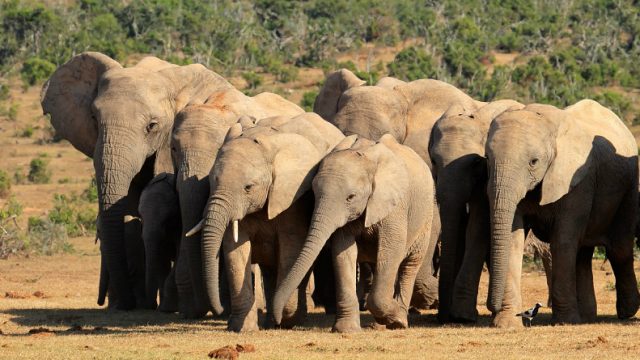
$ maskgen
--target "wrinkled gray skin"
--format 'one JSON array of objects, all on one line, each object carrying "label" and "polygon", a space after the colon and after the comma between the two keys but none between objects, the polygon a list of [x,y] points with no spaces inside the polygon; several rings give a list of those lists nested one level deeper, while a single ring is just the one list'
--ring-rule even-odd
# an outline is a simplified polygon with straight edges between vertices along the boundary
[{"label": "wrinkled gray skin", "polygon": [[505,112],[496,118],[490,126],[486,148],[489,173],[488,190],[491,224],[491,267],[489,307],[492,312],[499,312],[503,304],[510,260],[523,255],[512,253],[513,243],[523,242],[523,223],[530,224],[536,237],[551,244],[553,268],[552,296],[553,322],[558,323],[575,323],[595,320],[597,311],[591,267],[594,246],[604,245],[616,278],[617,312],[619,318],[628,318],[636,314],[640,301],[633,265],[633,240],[638,198],[637,183],[638,176],[637,145],[633,136],[622,122],[614,113],[592,100],[583,100],[562,110],[548,105],[533,104],[519,110]]},{"label": "wrinkled gray skin", "polygon": [[[313,206],[313,196],[309,191],[312,177],[319,161],[344,137],[340,131],[313,113],[304,113],[293,118],[284,116],[262,119],[255,125],[251,119],[244,118],[230,130],[225,143],[220,150],[210,175],[210,195],[206,206],[202,232],[203,261],[207,288],[212,307],[217,314],[223,311],[218,285],[220,248],[223,250],[231,297],[231,313],[227,328],[232,331],[248,331],[258,329],[257,315],[251,279],[249,275],[251,262],[260,264],[264,280],[268,314],[271,308],[271,294],[293,262],[304,240]],[[290,326],[299,321],[306,314],[306,279],[297,294],[288,301],[284,326]],[[229,232],[225,234],[228,224],[234,221],[239,221],[239,242],[235,242]]]},{"label": "wrinkled gray skin", "polygon": [[314,103],[314,111],[337,127],[346,135],[355,134],[375,141],[388,132],[399,142],[412,148],[432,168],[428,150],[428,141],[432,126],[445,111],[456,103],[472,110],[485,103],[476,101],[460,90],[449,84],[436,80],[424,79],[407,82],[388,77],[381,79],[376,86],[367,86],[349,70],[342,69],[328,75]]},{"label": "wrinkled gray skin", "polygon": [[[232,87],[225,79],[200,65],[176,66],[152,57],[144,58],[135,66],[125,69],[116,61],[101,53],[88,52],[76,56],[56,70],[42,90],[41,101],[44,113],[51,115],[51,122],[58,136],[68,140],[76,149],[93,158],[99,195],[99,209],[102,228],[102,258],[106,263],[105,270],[101,274],[108,277],[110,285],[109,296],[116,300],[108,302],[119,309],[131,309],[144,306],[148,302],[135,294],[144,294],[144,286],[134,289],[134,281],[128,271],[128,263],[143,263],[143,259],[131,259],[127,257],[123,221],[124,215],[136,215],[141,190],[155,174],[173,171],[169,150],[169,137],[176,113],[189,104],[203,103],[213,92]],[[101,293],[99,299],[104,300]]]},{"label": "wrinkled gray skin", "polygon": [[[208,177],[221,146],[230,127],[235,124],[240,116],[249,116],[255,118],[262,118],[278,115],[291,116],[303,113],[301,108],[278,95],[266,92],[250,97],[235,89],[227,89],[214,93],[201,105],[188,106],[177,115],[171,142],[173,160],[176,165],[177,189],[180,201],[183,224],[183,235],[197,224],[201,219],[210,191]],[[180,262],[180,268],[186,264],[189,277],[178,276],[178,288],[183,307],[181,312],[188,318],[196,318],[204,316],[210,310],[210,303],[206,293],[202,267],[200,234],[188,239],[184,238],[181,244],[180,252],[186,254],[185,262]],[[184,271],[179,271],[177,275],[182,275]]]},{"label": "wrinkled gray skin", "polygon": [[391,328],[403,328],[408,326],[407,316],[416,276],[429,246],[435,203],[434,185],[429,169],[419,156],[409,148],[398,144],[391,135],[382,136],[379,143],[352,135],[343,140],[321,163],[313,182],[315,201],[313,215],[305,243],[291,270],[278,288],[274,301],[274,315],[276,323],[281,323],[286,301],[303,280],[326,242],[331,238],[334,264],[336,275],[337,311],[333,331],[344,332],[360,331],[360,316],[356,285],[356,262],[375,262],[372,287],[366,306],[373,314],[377,322]]},{"label": "wrinkled gray skin", "polygon": [[[441,234],[442,250],[440,261],[439,294],[439,306],[438,317],[441,322],[455,321],[466,322],[475,322],[478,314],[476,307],[479,281],[483,265],[488,254],[490,232],[489,227],[489,206],[486,190],[487,177],[485,151],[485,143],[491,121],[503,112],[512,109],[522,109],[524,105],[512,100],[498,100],[476,109],[468,109],[458,104],[453,106],[435,123],[430,138],[429,149],[436,181],[436,193],[440,209],[441,221],[443,225]],[[509,293],[517,296],[504,300],[503,309],[509,309],[511,313],[494,317],[494,325],[507,326],[520,324],[514,313],[521,311],[520,293],[518,289]],[[512,277],[520,278],[519,272]]]},{"label": "wrinkled gray skin", "polygon": [[[175,278],[175,267],[171,264],[176,262],[178,246],[181,235],[180,209],[177,194],[175,188],[175,174],[162,173],[155,177],[143,190],[140,198],[139,211],[142,221],[142,237],[145,249],[145,281],[146,297],[149,309],[157,309],[164,312],[178,312],[178,296]],[[159,295],[160,302],[158,307],[157,299]]]}]

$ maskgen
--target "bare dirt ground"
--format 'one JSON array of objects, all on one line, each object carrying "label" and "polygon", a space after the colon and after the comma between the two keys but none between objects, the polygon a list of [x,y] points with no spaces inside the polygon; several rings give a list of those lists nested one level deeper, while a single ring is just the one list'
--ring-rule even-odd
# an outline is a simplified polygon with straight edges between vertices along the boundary
[{"label": "bare dirt ground", "polygon": [[[616,319],[614,281],[608,263],[601,270],[601,261],[594,261],[594,276],[599,316],[597,323],[577,326],[550,326],[550,309],[544,308],[531,329],[503,330],[489,327],[490,320],[485,305],[487,277],[483,276],[478,306],[482,316],[476,326],[439,326],[433,310],[411,316],[411,329],[393,331],[365,329],[362,333],[344,335],[329,333],[333,318],[323,315],[321,308],[309,315],[307,323],[293,330],[271,330],[248,334],[235,334],[224,331],[224,321],[210,317],[203,321],[182,320],[178,314],[163,314],[150,311],[112,312],[96,306],[99,266],[99,251],[91,236],[71,239],[74,253],[49,256],[16,256],[0,261],[0,359],[63,359],[70,358],[129,359],[165,359],[182,358],[205,359],[210,351],[226,345],[253,344],[257,350],[252,353],[240,353],[240,359],[311,359],[344,358],[374,359],[383,358],[453,358],[488,359],[517,358],[536,359],[559,358],[640,358],[640,323],[636,320],[621,321]],[[0,168],[12,176],[15,171],[27,174],[30,160],[46,152],[53,178],[49,184],[12,185],[11,192],[25,208],[19,222],[24,225],[28,216],[41,216],[51,209],[54,193],[79,193],[86,188],[93,173],[92,161],[65,143],[39,145],[48,121],[42,117],[38,101],[39,87],[31,87],[24,93],[18,82],[12,88],[10,102],[19,104],[16,122],[0,116]],[[268,76],[259,90],[277,91],[296,102],[324,77],[321,69],[301,69],[297,82],[286,84],[274,84]],[[544,274],[534,270],[523,275],[523,296],[526,307],[548,299]],[[353,60],[361,69],[378,61],[389,62],[397,49],[365,49],[359,52],[342,56],[339,61]],[[515,55],[496,56],[496,64],[517,62]],[[30,125],[36,130],[31,137],[21,137],[20,133]],[[362,313],[363,327],[372,323],[371,315]],[[631,129],[640,138],[639,129]],[[0,209],[7,200],[0,199]]]},{"label": "bare dirt ground", "polygon": [[[365,329],[362,333],[344,335],[329,333],[333,317],[324,315],[320,308],[310,314],[306,324],[293,330],[270,330],[244,334],[226,333],[224,321],[211,318],[201,321],[182,320],[178,314],[164,314],[151,311],[119,312],[100,309],[96,304],[99,263],[98,249],[91,238],[75,238],[73,242],[76,253],[46,257],[12,258],[0,262],[0,342],[0,358],[12,359],[25,358],[33,359],[68,358],[204,359],[210,351],[227,345],[252,344],[256,349],[255,353],[240,354],[241,359],[313,359],[342,358],[374,359],[383,358],[471,358],[475,359],[520,358],[540,359],[555,358],[636,358],[640,353],[640,324],[636,319],[621,321],[615,318],[615,293],[612,289],[613,277],[608,264],[601,269],[601,261],[594,261],[594,273],[600,318],[596,324],[573,326],[550,326],[550,309],[544,308],[532,327],[513,330],[491,329],[485,303],[487,276],[483,276],[481,294],[478,305],[482,316],[477,326],[439,326],[434,311],[426,311],[419,315],[411,315],[411,329],[394,331]],[[533,271],[525,273],[523,280],[524,303],[530,305],[547,300],[546,284],[543,272]],[[363,327],[372,322],[371,316],[363,312]],[[44,332],[29,334],[42,327]]]}]

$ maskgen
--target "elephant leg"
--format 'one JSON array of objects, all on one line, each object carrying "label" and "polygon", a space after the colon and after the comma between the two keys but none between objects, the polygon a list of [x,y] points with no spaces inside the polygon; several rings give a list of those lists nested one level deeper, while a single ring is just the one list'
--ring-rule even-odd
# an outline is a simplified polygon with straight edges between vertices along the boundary
[{"label": "elephant leg", "polygon": [[[430,261],[425,258],[425,252],[427,251],[420,249],[423,251],[416,251],[411,253],[401,264],[398,273],[398,281],[396,293],[394,297],[396,301],[405,313],[408,313],[414,288],[416,282],[416,278],[424,260]],[[398,322],[387,327],[392,329],[400,324]]]},{"label": "elephant leg", "polygon": [[492,322],[494,326],[503,328],[518,327],[523,327],[521,319],[515,315],[522,311],[521,283],[522,265],[523,258],[525,237],[522,218],[519,214],[514,217],[514,228],[512,235],[511,245],[509,259],[509,269],[503,302],[501,310],[494,315]]},{"label": "elephant leg", "polygon": [[131,217],[125,216],[124,233],[126,248],[126,255],[130,280],[136,301],[136,308],[149,308],[149,302],[147,299],[145,280],[145,254],[144,243],[142,237],[142,224],[140,219]]},{"label": "elephant leg", "polygon": [[309,278],[306,289],[306,296],[307,312],[312,311],[315,309],[315,303],[313,299],[313,294],[315,291],[315,277],[312,271],[309,276]]},{"label": "elephant leg", "polygon": [[416,277],[411,304],[412,307],[419,309],[428,309],[437,307],[438,297],[438,280],[433,274],[433,268],[430,253],[430,249],[424,259]]},{"label": "elephant leg", "polygon": [[[551,241],[552,263],[553,263],[552,276],[552,294],[553,314],[552,319],[554,323],[580,323],[580,315],[578,310],[576,276],[576,269],[578,248],[575,236],[563,236],[554,234]],[[560,231],[555,232],[560,234]]]},{"label": "elephant leg", "polygon": [[229,231],[225,232],[223,243],[224,256],[227,261],[226,266],[226,272],[229,283],[229,287],[231,304],[231,313],[228,323],[228,330],[236,332],[242,332],[258,330],[258,322],[257,309],[255,303],[251,272],[251,241],[249,241],[248,235],[241,229],[239,233],[239,241],[236,243],[230,235]]},{"label": "elephant leg", "polygon": [[597,306],[593,283],[592,262],[594,247],[581,247],[578,251],[577,257],[576,270],[577,299],[579,308],[580,317],[583,322],[592,322],[596,320],[597,310]]},{"label": "elephant leg", "polygon": [[373,281],[373,265],[369,263],[365,262],[358,263],[357,279],[357,288],[358,298],[360,311],[366,311],[366,302],[369,295],[370,294]]},{"label": "elephant leg", "polygon": [[[367,307],[371,312],[378,323],[385,325],[389,328],[404,328],[408,327],[408,308],[403,308],[394,298],[396,280],[401,263],[405,260],[406,250],[405,250],[407,235],[406,225],[397,225],[407,223],[401,219],[387,219],[387,226],[381,226],[378,231],[379,238],[375,270],[372,290],[367,301]],[[412,278],[415,280],[415,273]]]},{"label": "elephant leg", "polygon": [[614,222],[609,231],[607,245],[607,256],[610,261],[616,280],[616,293],[617,297],[616,304],[617,316],[621,319],[626,319],[635,315],[640,305],[640,295],[638,292],[637,282],[633,264],[633,248],[634,244],[633,240],[635,228],[631,225],[635,223],[638,209],[638,194],[635,183],[629,194],[625,196],[614,217]]},{"label": "elephant leg", "polygon": [[488,204],[478,201],[474,201],[469,204],[470,208],[469,221],[467,225],[465,250],[464,256],[460,270],[457,275],[454,286],[451,309],[451,317],[453,321],[466,322],[476,322],[478,314],[477,307],[477,301],[479,284],[485,259],[489,249],[490,236],[489,221],[489,213]]},{"label": "elephant leg", "polygon": [[180,252],[177,257],[174,267],[175,279],[176,286],[178,293],[178,309],[180,314],[185,318],[189,318],[189,319],[201,317],[205,315],[196,311],[195,294],[192,286],[188,263],[184,253]]},{"label": "elephant leg", "polygon": [[547,307],[552,307],[551,289],[552,289],[552,257],[549,243],[543,242],[535,237],[534,233],[530,233],[530,236],[532,236],[532,243],[534,246],[535,255],[542,260],[543,265],[545,273],[548,290],[548,294]]},{"label": "elephant leg", "polygon": [[361,331],[360,320],[360,314],[356,286],[356,271],[358,251],[354,235],[346,234],[343,230],[339,229],[331,236],[331,242],[335,275],[336,305],[336,319],[332,329],[333,332],[354,332]]},{"label": "elephant leg", "polygon": [[170,313],[177,312],[179,308],[178,305],[178,294],[175,276],[175,266],[171,268],[169,273],[164,282],[160,296],[160,303],[158,307],[158,311]]},{"label": "elephant leg", "polygon": [[260,266],[262,274],[264,289],[264,293],[267,312],[265,321],[263,325],[264,328],[274,328],[275,325],[273,319],[273,299],[275,292],[277,288],[277,272],[275,269],[265,266]]},{"label": "elephant leg", "polygon": [[252,264],[252,274],[256,305],[259,312],[266,312],[266,303],[264,287],[261,268],[259,264]]},{"label": "elephant leg", "polygon": [[[300,234],[285,232],[278,232],[278,241],[277,284],[279,285],[290,271],[294,264],[297,256],[301,251],[305,234]],[[283,310],[283,316],[281,326],[285,328],[290,328],[297,324],[301,323],[306,318],[307,312],[307,288],[310,272],[309,272],[287,302]]]}]

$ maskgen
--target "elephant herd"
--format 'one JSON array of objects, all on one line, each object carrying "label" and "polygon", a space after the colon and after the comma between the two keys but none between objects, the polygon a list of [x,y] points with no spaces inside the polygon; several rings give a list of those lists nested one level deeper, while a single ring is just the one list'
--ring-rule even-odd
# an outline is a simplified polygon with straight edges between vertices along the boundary
[{"label": "elephant herd", "polygon": [[368,309],[378,324],[391,328],[405,328],[410,307],[437,307],[440,322],[476,322],[479,279],[486,263],[490,276],[487,304],[495,327],[520,327],[522,258],[526,235],[549,249],[551,267],[546,268],[554,323],[592,322],[597,315],[591,264],[594,246],[604,246],[616,278],[617,314],[622,319],[634,316],[640,305],[633,255],[638,202],[638,148],[634,138],[616,114],[592,100],[584,100],[563,109],[541,104],[522,104],[512,100],[476,101],[449,83],[428,79],[406,82],[387,76],[371,87],[345,69],[328,74],[310,113],[273,92],[248,96],[202,65],[177,66],[151,56],[127,68],[102,53],[89,52],[78,55],[57,69],[42,89],[41,103],[58,135],[93,159],[99,196],[98,235],[100,239],[101,263],[98,304],[124,310],[142,308],[179,313],[188,318],[202,318],[209,312],[227,317],[229,331],[258,330],[258,308],[266,307],[265,327],[290,327],[301,323],[313,302],[323,304],[327,313],[335,313],[334,332],[360,331],[360,310]]}]

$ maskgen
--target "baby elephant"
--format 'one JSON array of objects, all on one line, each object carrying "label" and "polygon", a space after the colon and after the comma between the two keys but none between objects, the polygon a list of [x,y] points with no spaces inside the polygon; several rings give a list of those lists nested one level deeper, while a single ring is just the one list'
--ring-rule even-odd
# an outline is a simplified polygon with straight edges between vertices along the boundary
[{"label": "baby elephant", "polygon": [[356,292],[356,262],[367,262],[375,264],[372,288],[367,300],[367,307],[373,314],[377,322],[391,328],[404,328],[408,326],[407,315],[416,277],[429,246],[435,206],[434,185],[430,171],[425,162],[411,149],[398,143],[391,135],[385,135],[376,142],[352,135],[344,139],[321,163],[312,184],[315,197],[315,204],[311,224],[303,247],[291,270],[278,288],[274,300],[274,315],[276,323],[281,322],[283,309],[287,300],[305,277],[326,242],[331,236],[333,257],[336,274],[337,311],[333,332],[351,332],[361,330],[358,298]]}]

